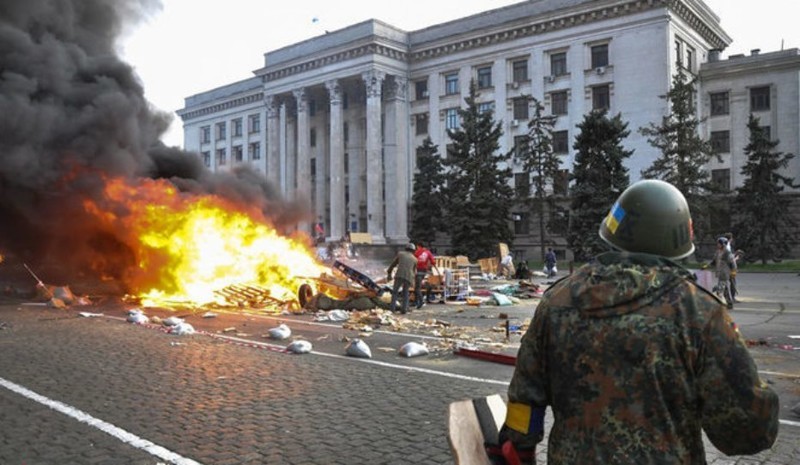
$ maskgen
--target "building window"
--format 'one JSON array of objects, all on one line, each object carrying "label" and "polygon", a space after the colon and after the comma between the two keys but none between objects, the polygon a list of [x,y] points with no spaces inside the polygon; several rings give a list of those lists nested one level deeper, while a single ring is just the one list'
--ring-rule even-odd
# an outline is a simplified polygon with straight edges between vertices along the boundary
[{"label": "building window", "polygon": [[478,103],[478,110],[479,114],[483,114],[494,110],[494,102],[481,102],[483,103]]},{"label": "building window", "polygon": [[449,73],[445,75],[445,94],[449,95],[459,94],[459,84],[458,73],[454,72],[455,73]]},{"label": "building window", "polygon": [[478,88],[484,89],[487,88],[492,87],[492,70],[491,66],[486,66],[477,69],[477,82]]},{"label": "building window", "polygon": [[553,115],[568,115],[568,98],[567,91],[560,91],[551,93],[551,111]]},{"label": "building window", "polygon": [[524,82],[528,80],[528,60],[517,60],[512,62],[512,68],[513,82],[519,83]]},{"label": "building window", "polygon": [[343,124],[343,141],[345,145],[347,145],[349,141],[349,125],[346,121]]},{"label": "building window", "polygon": [[211,153],[208,151],[204,151],[203,153],[202,151],[202,156],[204,165],[209,168],[211,167]]},{"label": "building window", "polygon": [[529,117],[529,104],[527,98],[514,98],[513,101],[513,119],[518,120],[527,120]]},{"label": "building window", "polygon": [[308,161],[310,161],[309,169],[309,173],[311,178],[315,178],[317,173],[316,172],[316,158],[312,158]]},{"label": "building window", "polygon": [[205,126],[201,128],[201,143],[210,143],[210,135],[211,131],[210,126]]},{"label": "building window", "polygon": [[309,138],[309,143],[311,147],[316,147],[316,145],[317,139],[316,134],[317,136],[315,127],[310,129]]},{"label": "building window", "polygon": [[688,71],[694,71],[694,61],[695,53],[693,48],[687,46],[686,49],[686,61],[685,66]]},{"label": "building window", "polygon": [[260,114],[249,115],[248,121],[249,129],[249,133],[258,133],[261,131],[260,120]]},{"label": "building window", "polygon": [[251,160],[259,160],[261,159],[260,148],[260,143],[258,142],[254,142],[249,144],[248,149],[248,158]]},{"label": "building window", "polygon": [[676,64],[680,67],[684,66],[683,65],[683,44],[681,40],[675,40],[675,50],[674,50],[676,58]]},{"label": "building window", "polygon": [[429,98],[428,82],[427,78],[423,80],[415,81],[415,96],[416,100],[420,100]]},{"label": "building window", "polygon": [[428,113],[415,114],[415,131],[416,135],[424,135],[428,134],[428,122],[429,120]]},{"label": "building window", "polygon": [[603,44],[601,45],[596,45],[591,47],[591,67],[595,68],[608,66],[609,62],[608,49],[608,44]]},{"label": "building window", "polygon": [[243,123],[241,118],[237,118],[232,121],[233,129],[232,128],[233,136],[234,137],[242,137]]},{"label": "building window", "polygon": [[347,92],[343,91],[341,94],[341,100],[342,108],[343,110],[347,110],[349,106],[349,97]]},{"label": "building window", "polygon": [[517,235],[525,235],[529,234],[529,222],[528,215],[524,212],[517,212],[512,214],[512,218],[514,222],[514,233]]},{"label": "building window", "polygon": [[729,114],[729,92],[716,92],[710,94],[710,106],[711,104],[710,112],[711,116],[725,115]]},{"label": "building window", "polygon": [[227,135],[226,134],[226,125],[223,121],[222,123],[217,123],[216,126],[216,139],[218,140],[222,140],[226,139]]},{"label": "building window", "polygon": [[349,153],[344,153],[343,162],[344,173],[347,174],[349,173]]},{"label": "building window", "polygon": [[530,179],[528,173],[514,173],[514,182],[516,195],[521,198],[528,198],[530,195]]},{"label": "building window", "polygon": [[730,153],[730,132],[726,130],[724,131],[712,131],[710,135],[710,142],[712,147],[716,153]]},{"label": "building window", "polygon": [[521,136],[514,136],[514,152],[516,157],[522,157],[524,154],[525,149],[526,151],[528,138],[525,134]]},{"label": "building window", "polygon": [[217,164],[220,166],[226,165],[227,161],[226,156],[226,150],[223,148],[219,149],[217,149],[216,152]]},{"label": "building window", "polygon": [[560,196],[568,196],[569,178],[569,170],[563,169],[557,172],[554,177],[553,184],[553,194]]},{"label": "building window", "polygon": [[552,131],[552,144],[553,152],[557,154],[565,154],[569,152],[569,146],[568,133],[567,129],[562,131]]},{"label": "building window", "polygon": [[719,190],[724,191],[730,191],[730,169],[713,169],[711,172],[711,181]]},{"label": "building window", "polygon": [[241,145],[237,145],[232,148],[232,161],[235,163],[241,163],[243,160],[243,148]]},{"label": "building window", "polygon": [[751,112],[761,111],[765,111],[770,109],[770,87],[760,87],[756,88],[750,88],[750,107]]},{"label": "building window", "polygon": [[610,90],[608,85],[598,86],[592,87],[592,108],[595,110],[606,110],[610,109]]},{"label": "building window", "polygon": [[316,112],[316,101],[313,99],[309,99],[308,102],[308,107],[309,117],[314,117]]},{"label": "building window", "polygon": [[559,76],[567,74],[567,56],[566,52],[559,52],[557,53],[552,53],[550,56],[551,76]]},{"label": "building window", "polygon": [[446,129],[450,130],[454,130],[459,127],[458,112],[456,108],[451,108],[446,110]]}]

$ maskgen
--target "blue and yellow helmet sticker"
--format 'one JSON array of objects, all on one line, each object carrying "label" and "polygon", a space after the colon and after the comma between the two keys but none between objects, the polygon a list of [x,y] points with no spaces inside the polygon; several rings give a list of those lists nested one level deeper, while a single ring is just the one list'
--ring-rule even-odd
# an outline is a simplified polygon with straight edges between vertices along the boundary
[{"label": "blue and yellow helmet sticker", "polygon": [[606,228],[614,235],[622,222],[626,214],[625,210],[621,206],[618,201],[616,202],[609,213],[605,220]]}]

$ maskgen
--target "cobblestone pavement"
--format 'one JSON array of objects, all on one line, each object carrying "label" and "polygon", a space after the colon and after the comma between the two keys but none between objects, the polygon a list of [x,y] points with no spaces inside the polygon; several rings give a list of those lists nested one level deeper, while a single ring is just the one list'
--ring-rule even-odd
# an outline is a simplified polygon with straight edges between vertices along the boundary
[{"label": "cobblestone pavement", "polygon": [[[314,343],[315,354],[291,355],[208,335],[174,336],[156,329],[123,322],[124,307],[111,305],[61,310],[25,305],[0,305],[0,379],[18,385],[103,421],[177,455],[175,463],[212,465],[245,464],[452,464],[446,437],[445,413],[449,402],[504,392],[513,367],[450,356],[408,359],[378,349],[383,346],[394,347],[410,338],[378,333],[369,338],[374,357],[371,361],[343,357],[341,335],[354,335],[333,325],[292,325],[295,331]],[[59,464],[154,464],[170,462],[132,440],[132,444],[0,386],[0,464],[18,465]],[[773,449],[751,457],[725,457],[708,444],[708,464],[800,464],[800,425],[782,424],[778,441]],[[257,339],[277,321],[222,313],[217,319],[189,321],[213,335],[227,327],[236,327]],[[79,318],[78,311],[104,312],[105,318]],[[539,448],[538,463],[545,464],[546,446]],[[425,318],[436,309],[427,309],[418,315]]]}]

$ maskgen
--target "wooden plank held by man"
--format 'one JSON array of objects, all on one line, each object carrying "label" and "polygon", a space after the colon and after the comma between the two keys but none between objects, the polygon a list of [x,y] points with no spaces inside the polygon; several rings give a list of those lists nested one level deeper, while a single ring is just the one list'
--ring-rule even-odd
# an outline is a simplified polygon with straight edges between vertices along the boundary
[{"label": "wooden plank held by man", "polygon": [[532,456],[521,458],[510,441],[503,444],[499,444],[499,431],[505,420],[506,414],[506,404],[500,395],[496,394],[484,397],[453,402],[448,407],[448,440],[456,465],[519,465],[532,462]]}]

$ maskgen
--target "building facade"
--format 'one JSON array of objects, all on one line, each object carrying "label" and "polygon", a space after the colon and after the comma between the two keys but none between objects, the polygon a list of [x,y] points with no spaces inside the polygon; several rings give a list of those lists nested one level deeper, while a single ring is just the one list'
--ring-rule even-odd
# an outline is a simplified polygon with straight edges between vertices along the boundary
[{"label": "building facade", "polygon": [[[719,60],[719,54],[732,40],[720,26],[720,19],[700,0],[546,0],[525,2],[409,32],[374,19],[266,53],[264,67],[254,71],[254,77],[187,98],[185,107],[178,112],[184,123],[184,149],[199,153],[211,170],[225,170],[244,163],[260,171],[289,198],[309,201],[317,217],[298,227],[310,233],[322,230],[327,239],[336,240],[349,231],[369,233],[374,243],[398,243],[407,241],[409,201],[415,168],[415,150],[429,136],[444,154],[448,143],[447,130],[460,126],[457,110],[463,106],[471,81],[477,85],[479,106],[505,125],[501,150],[509,151],[526,132],[531,110],[526,96],[533,96],[545,105],[545,113],[555,115],[554,150],[562,156],[563,182],[552,186],[556,192],[568,196],[568,174],[575,160],[572,148],[577,123],[592,109],[605,108],[626,120],[632,133],[624,143],[635,154],[627,163],[633,180],[660,155],[637,130],[659,120],[669,111],[664,97],[678,68],[700,78],[698,113],[706,118],[703,129],[723,154],[723,161],[708,166],[716,180],[733,188],[742,183],[737,170],[743,162],[747,134],[745,125],[750,111],[755,111],[781,141],[780,150],[798,154],[798,85],[800,58],[796,50]],[[518,257],[533,256],[541,240],[526,211],[522,208],[514,217]],[[528,181],[520,166],[513,166],[518,189]],[[550,244],[564,251],[564,241]],[[790,168],[800,176],[797,162]]]}]

